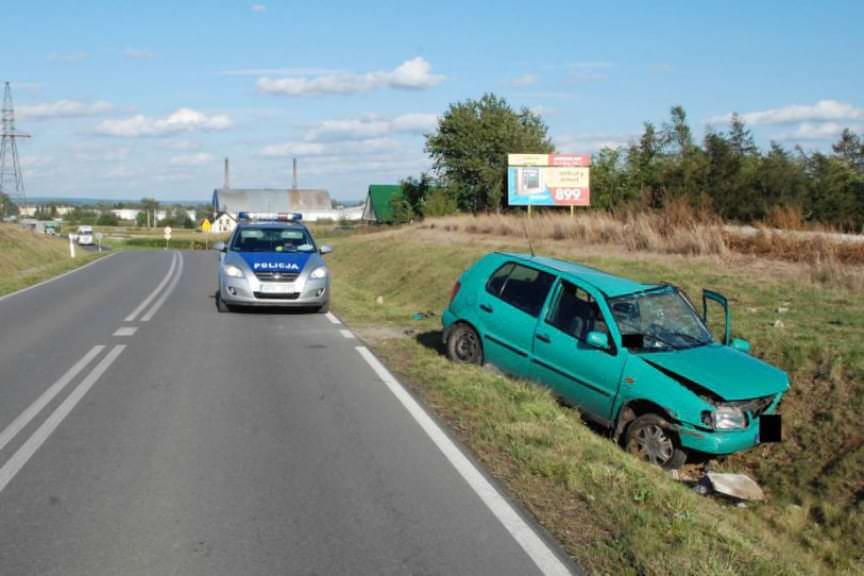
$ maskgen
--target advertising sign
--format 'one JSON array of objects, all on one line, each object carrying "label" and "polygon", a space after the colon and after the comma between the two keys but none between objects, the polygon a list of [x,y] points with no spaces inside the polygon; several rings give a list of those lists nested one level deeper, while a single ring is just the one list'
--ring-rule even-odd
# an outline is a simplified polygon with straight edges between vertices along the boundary
[{"label": "advertising sign", "polygon": [[508,205],[513,206],[590,206],[590,155],[541,154],[508,154]]}]

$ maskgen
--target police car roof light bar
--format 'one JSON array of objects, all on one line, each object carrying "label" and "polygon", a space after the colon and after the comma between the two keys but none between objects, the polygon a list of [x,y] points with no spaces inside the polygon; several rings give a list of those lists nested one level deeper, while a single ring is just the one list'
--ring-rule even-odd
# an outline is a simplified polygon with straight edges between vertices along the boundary
[{"label": "police car roof light bar", "polygon": [[238,213],[238,219],[242,221],[272,221],[281,222],[298,221],[302,220],[302,213],[261,213],[242,211]]}]

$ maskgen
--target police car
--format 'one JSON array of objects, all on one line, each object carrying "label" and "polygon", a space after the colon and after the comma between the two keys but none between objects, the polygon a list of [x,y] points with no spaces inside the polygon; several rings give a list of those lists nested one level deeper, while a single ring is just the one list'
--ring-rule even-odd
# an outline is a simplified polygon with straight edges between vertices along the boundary
[{"label": "police car", "polygon": [[239,212],[238,225],[227,243],[217,243],[215,247],[220,252],[218,276],[219,289],[216,295],[217,308],[221,312],[229,312],[233,306],[277,306],[313,308],[321,313],[329,310],[330,292],[330,272],[321,256],[332,251],[330,246],[324,245],[317,247],[308,229],[301,221],[303,215]]}]

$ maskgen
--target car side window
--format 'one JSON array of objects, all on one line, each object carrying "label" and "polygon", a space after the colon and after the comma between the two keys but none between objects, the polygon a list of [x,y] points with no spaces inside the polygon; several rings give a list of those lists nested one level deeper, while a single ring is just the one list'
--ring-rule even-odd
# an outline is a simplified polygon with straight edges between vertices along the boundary
[{"label": "car side window", "polygon": [[501,291],[507,278],[514,267],[514,263],[507,263],[503,265],[491,276],[486,285],[486,290],[491,294],[500,297]]},{"label": "car side window", "polygon": [[[538,316],[541,309],[555,280],[555,275],[517,264],[510,264],[511,268],[503,282],[500,292],[497,296],[509,304],[533,316]],[[498,272],[503,272],[500,268]],[[490,285],[494,278],[490,280]]]},{"label": "car side window", "polygon": [[596,300],[589,294],[582,289],[568,282],[563,281],[555,303],[550,309],[546,322],[567,334],[583,341],[590,331],[597,331],[609,335],[609,331]]}]

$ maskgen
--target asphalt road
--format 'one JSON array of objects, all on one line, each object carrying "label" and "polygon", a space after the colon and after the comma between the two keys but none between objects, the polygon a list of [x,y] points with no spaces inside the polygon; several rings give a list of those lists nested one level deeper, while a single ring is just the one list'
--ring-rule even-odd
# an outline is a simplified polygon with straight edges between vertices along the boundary
[{"label": "asphalt road", "polygon": [[572,567],[528,520],[516,511],[351,333],[331,315],[268,312],[218,314],[213,303],[216,257],[211,253],[139,252],[116,254],[47,284],[0,299],[0,575],[350,575],[566,574]]}]

